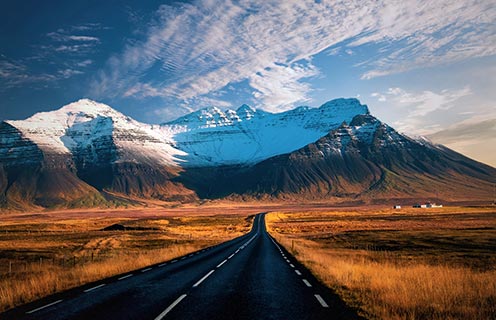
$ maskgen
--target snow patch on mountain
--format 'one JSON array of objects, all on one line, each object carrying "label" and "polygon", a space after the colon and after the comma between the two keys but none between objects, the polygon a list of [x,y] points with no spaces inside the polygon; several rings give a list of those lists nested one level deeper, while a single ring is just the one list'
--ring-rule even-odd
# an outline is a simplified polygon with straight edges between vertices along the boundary
[{"label": "snow patch on mountain", "polygon": [[224,110],[214,107],[202,109],[161,126],[163,132],[172,137],[177,148],[186,152],[184,166],[208,166],[253,164],[279,154],[289,153],[317,140],[332,130],[336,129],[344,122],[349,122],[357,115],[364,115],[369,113],[367,106],[362,104],[356,99],[338,99],[327,102],[318,108],[300,107],[286,112],[274,114],[259,110],[255,110],[245,104],[236,110]]},{"label": "snow patch on mountain", "polygon": [[173,141],[158,128],[137,121],[120,113],[106,105],[87,99],[83,99],[65,106],[55,111],[38,113],[25,120],[17,121],[6,121],[11,125],[21,131],[24,137],[32,141],[43,151],[48,153],[69,154],[84,154],[85,161],[99,161],[97,149],[116,147],[118,155],[115,161],[126,161],[139,162],[145,160],[154,160],[166,165],[173,164],[179,161],[178,156],[185,156],[185,153],[173,147]]},{"label": "snow patch on mountain", "polygon": [[317,108],[301,107],[285,112],[275,114],[243,105],[236,110],[224,110],[214,107],[207,108],[191,113],[176,120],[162,125],[150,125],[139,122],[103,104],[86,99],[82,99],[55,111],[38,113],[25,120],[5,122],[22,132],[22,137],[31,141],[45,154],[55,154],[68,155],[84,165],[104,163],[130,162],[198,167],[226,165],[250,165],[274,156],[291,152],[317,140],[337,128],[344,122],[349,123],[355,116],[369,114],[368,108],[356,99],[338,99],[330,101]]}]

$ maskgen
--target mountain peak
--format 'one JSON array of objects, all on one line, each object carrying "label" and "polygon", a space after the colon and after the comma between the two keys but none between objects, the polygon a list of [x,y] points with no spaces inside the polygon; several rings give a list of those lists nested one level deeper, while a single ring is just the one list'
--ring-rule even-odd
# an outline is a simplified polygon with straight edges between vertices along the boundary
[{"label": "mountain peak", "polygon": [[368,114],[370,113],[367,105],[361,104],[359,100],[355,98],[337,98],[339,99],[334,99],[327,102],[321,105],[318,109],[324,110],[328,110],[333,112],[340,113],[344,112],[353,114],[357,115],[362,114]]},{"label": "mountain peak", "polygon": [[240,106],[236,111],[237,116],[244,120],[249,120],[254,117],[257,112],[257,111],[246,104],[244,104]]},{"label": "mountain peak", "polygon": [[360,114],[355,116],[350,123],[350,126],[362,126],[370,124],[374,124],[380,122],[378,119],[368,113],[366,114]]},{"label": "mountain peak", "polygon": [[244,112],[253,112],[251,113],[255,112],[255,109],[254,109],[248,105],[246,104],[242,104],[236,111],[237,113]]},{"label": "mountain peak", "polygon": [[66,113],[79,114],[81,113],[91,115],[102,115],[106,116],[122,114],[106,104],[100,103],[90,99],[85,98],[77,101],[64,106],[56,111]]}]

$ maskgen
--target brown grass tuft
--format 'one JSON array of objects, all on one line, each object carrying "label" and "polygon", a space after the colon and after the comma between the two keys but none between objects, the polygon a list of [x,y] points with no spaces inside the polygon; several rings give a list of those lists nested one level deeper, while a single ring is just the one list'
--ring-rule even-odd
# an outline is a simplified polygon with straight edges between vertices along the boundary
[{"label": "brown grass tuft", "polygon": [[[459,260],[453,258],[452,254],[447,254],[445,263],[440,263],[441,259],[412,259],[411,252],[422,249],[413,247],[400,252],[377,251],[365,248],[360,248],[361,244],[356,242],[344,245],[337,235],[338,242],[330,241],[326,232],[318,236],[318,227],[315,223],[311,224],[311,237],[301,225],[309,221],[303,215],[273,214],[267,216],[268,229],[275,238],[300,261],[304,264],[326,284],[335,290],[350,304],[362,309],[362,315],[370,318],[389,319],[493,319],[496,312],[496,271],[490,261],[483,269],[480,263],[476,263],[477,268],[459,265]],[[329,228],[334,222],[339,221],[338,216],[326,217],[314,213],[310,216],[315,220],[320,220],[321,229]],[[374,219],[369,216],[362,219],[369,219],[369,230],[373,229]],[[458,228],[463,224],[463,217],[458,217]],[[382,215],[377,222],[381,224],[385,221]],[[375,236],[367,232],[369,240]],[[439,251],[438,255],[442,256],[447,253]],[[418,220],[417,216],[410,218],[414,221]],[[478,259],[487,259],[482,254]],[[450,216],[450,221],[457,220]],[[355,229],[353,233],[361,233]]]},{"label": "brown grass tuft", "polygon": [[32,301],[45,296],[87,283],[147,266],[184,255],[202,248],[204,246],[197,244],[183,245],[174,245],[166,249],[151,250],[143,253],[126,254],[122,253],[106,258],[101,261],[91,262],[86,262],[80,266],[78,261],[76,266],[70,265],[74,262],[70,261],[66,262],[67,266],[55,265],[50,261],[26,264],[22,265],[22,271],[18,271],[10,275],[4,275],[0,280],[0,311],[12,308],[18,305]]},{"label": "brown grass tuft", "polygon": [[[61,217],[32,216],[29,220],[24,217],[0,220],[0,312],[45,296],[105,278],[138,269],[185,255],[205,247],[211,246],[239,236],[248,231],[252,223],[252,219],[245,216],[219,216],[214,217],[202,216],[170,216],[163,218],[144,218],[94,217],[86,219]],[[117,223],[132,229],[124,231],[102,231],[102,229]]]}]

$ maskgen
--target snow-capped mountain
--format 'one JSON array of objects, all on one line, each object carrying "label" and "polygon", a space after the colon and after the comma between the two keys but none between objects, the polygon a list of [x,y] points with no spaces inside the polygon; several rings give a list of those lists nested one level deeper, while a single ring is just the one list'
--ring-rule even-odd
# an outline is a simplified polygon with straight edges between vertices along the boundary
[{"label": "snow-capped mountain", "polygon": [[318,108],[300,107],[286,112],[273,114],[244,105],[236,110],[223,110],[214,107],[202,109],[163,125],[150,125],[138,122],[101,103],[83,99],[55,111],[39,113],[23,121],[5,121],[0,124],[0,206],[20,209],[32,206],[98,206],[117,201],[137,201],[144,198],[152,198],[167,201],[189,201],[201,198],[246,197],[253,199],[268,197],[282,199],[376,198],[425,196],[443,190],[448,198],[464,197],[482,199],[491,193],[496,169],[469,159],[451,150],[424,140],[406,137],[371,115],[367,107],[355,99],[339,99],[330,101]]},{"label": "snow-capped mountain", "polygon": [[117,193],[141,197],[172,198],[183,197],[189,198],[192,193],[173,182],[179,157],[186,154],[174,148],[170,139],[160,128],[138,122],[118,112],[106,105],[89,100],[83,99],[55,111],[39,113],[25,120],[19,121],[6,121],[0,124],[0,179],[4,178],[5,183],[0,184],[0,204],[14,203],[16,208],[27,202],[48,206],[67,203],[76,205],[90,203],[100,204],[106,201],[99,192]]},{"label": "snow-capped mountain", "polygon": [[162,130],[170,135],[173,139],[177,148],[186,152],[183,165],[188,167],[228,165],[250,165],[274,156],[296,150],[315,141],[344,122],[350,122],[356,114],[369,114],[367,106],[362,104],[356,99],[337,99],[323,104],[320,108],[300,107],[286,112],[274,114],[259,110],[254,110],[245,104],[236,110],[223,111],[215,107],[203,109],[185,116],[161,126]]},{"label": "snow-capped mountain", "polygon": [[33,142],[45,153],[75,155],[79,161],[86,163],[96,163],[101,161],[128,162],[141,162],[150,160],[167,165],[178,161],[177,156],[184,156],[185,153],[172,147],[172,141],[158,129],[154,129],[151,125],[140,123],[120,113],[106,105],[86,99],[83,99],[65,106],[55,111],[38,113],[28,119],[20,121],[5,121],[22,133],[23,137]]},{"label": "snow-capped mountain", "polygon": [[369,114],[358,114],[348,123],[344,122],[317,140],[297,150],[268,158],[253,165],[240,168],[226,167],[197,168],[188,170],[182,176],[183,183],[196,191],[203,198],[219,198],[232,195],[236,197],[273,198],[295,200],[316,200],[341,198],[371,201],[381,201],[399,198],[449,199],[456,200],[473,198],[489,200],[496,169],[477,162],[440,145],[435,145],[424,139],[413,139],[399,133],[389,126]]}]

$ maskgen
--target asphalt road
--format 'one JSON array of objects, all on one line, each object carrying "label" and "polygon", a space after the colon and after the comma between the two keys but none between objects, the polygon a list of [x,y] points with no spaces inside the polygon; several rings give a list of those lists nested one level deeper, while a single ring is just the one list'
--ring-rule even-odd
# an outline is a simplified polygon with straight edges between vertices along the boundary
[{"label": "asphalt road", "polygon": [[110,278],[48,297],[20,307],[0,315],[0,319],[91,319],[210,319],[280,319],[284,320],[297,319],[353,319],[358,318],[353,310],[349,309],[336,295],[318,282],[316,278],[268,235],[265,228],[264,215],[260,214],[255,217],[252,230],[243,236],[210,248],[170,261]]}]

